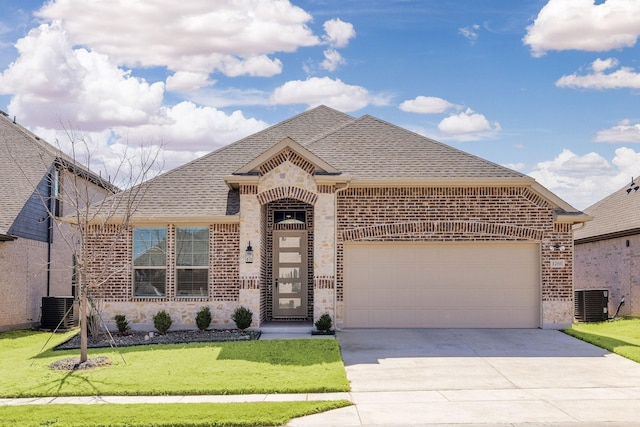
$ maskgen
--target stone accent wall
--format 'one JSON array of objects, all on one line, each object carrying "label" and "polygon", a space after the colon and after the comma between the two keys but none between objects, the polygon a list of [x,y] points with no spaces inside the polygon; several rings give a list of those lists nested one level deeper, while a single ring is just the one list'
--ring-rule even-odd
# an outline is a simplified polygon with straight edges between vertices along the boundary
[{"label": "stone accent wall", "polygon": [[[345,241],[419,241],[434,242],[457,241],[525,241],[540,242],[542,255],[541,285],[543,316],[543,325],[557,325],[562,328],[572,322],[568,309],[572,301],[573,248],[571,227],[566,224],[554,224],[554,211],[544,200],[527,188],[513,187],[479,187],[457,188],[420,187],[416,188],[349,188],[338,195],[338,218],[336,298],[340,307],[344,297],[343,286],[343,254]],[[342,322],[343,311],[337,313],[337,322]],[[564,251],[550,249],[556,245],[564,247]]]},{"label": "stone accent wall", "polygon": [[609,290],[609,303],[608,307],[609,315],[613,316],[622,298],[625,297],[625,303],[620,309],[620,315],[640,316],[640,235],[635,235],[579,244],[575,246],[575,290],[604,289]]}]

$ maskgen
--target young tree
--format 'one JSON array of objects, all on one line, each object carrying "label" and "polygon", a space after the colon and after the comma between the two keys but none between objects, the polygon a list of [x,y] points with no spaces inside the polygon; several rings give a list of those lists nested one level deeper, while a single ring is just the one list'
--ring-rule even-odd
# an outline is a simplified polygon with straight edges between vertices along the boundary
[{"label": "young tree", "polygon": [[[70,249],[74,263],[73,267],[77,296],[79,303],[80,333],[80,363],[87,362],[88,335],[87,320],[92,310],[89,305],[89,297],[99,298],[102,287],[115,277],[130,273],[121,267],[114,267],[108,261],[118,245],[128,242],[131,218],[144,198],[145,191],[153,184],[147,180],[160,172],[158,161],[161,148],[148,149],[143,147],[133,148],[124,145],[117,162],[111,162],[113,174],[107,180],[92,172],[90,166],[97,163],[89,144],[85,138],[67,130],[66,153],[61,150],[59,141],[56,148],[40,142],[42,162],[51,164],[47,177],[51,191],[45,194],[38,193],[49,218],[55,237]],[[23,171],[25,176],[30,175]]]}]

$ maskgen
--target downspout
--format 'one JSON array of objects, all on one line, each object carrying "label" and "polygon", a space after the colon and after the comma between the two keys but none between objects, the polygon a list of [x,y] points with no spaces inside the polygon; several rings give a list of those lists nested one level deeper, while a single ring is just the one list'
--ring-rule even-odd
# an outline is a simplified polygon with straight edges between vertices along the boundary
[{"label": "downspout", "polygon": [[56,213],[55,208],[56,201],[54,195],[54,186],[56,177],[54,168],[54,173],[49,172],[48,195],[48,213],[47,228],[48,226],[47,235],[47,263],[46,286],[46,296],[50,297],[51,279],[52,244],[53,240],[53,217]]},{"label": "downspout", "polygon": [[347,180],[345,187],[337,189],[334,193],[334,259],[334,293],[333,298],[334,318],[337,330],[337,276],[338,266],[337,264],[338,260],[337,258],[338,252],[338,194],[343,191],[348,190],[350,182]]}]

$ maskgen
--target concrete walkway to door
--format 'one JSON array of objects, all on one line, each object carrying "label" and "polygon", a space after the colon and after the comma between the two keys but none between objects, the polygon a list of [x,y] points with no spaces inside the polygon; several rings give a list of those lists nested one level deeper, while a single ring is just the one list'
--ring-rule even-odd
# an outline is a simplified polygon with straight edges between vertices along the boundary
[{"label": "concrete walkway to door", "polygon": [[394,426],[423,425],[601,425],[640,426],[640,364],[631,361],[568,336],[559,331],[531,329],[423,329],[405,330],[395,329],[377,330],[356,329],[342,331],[337,334],[352,389],[350,396],[355,406],[292,420],[288,426],[334,426],[375,425]]}]

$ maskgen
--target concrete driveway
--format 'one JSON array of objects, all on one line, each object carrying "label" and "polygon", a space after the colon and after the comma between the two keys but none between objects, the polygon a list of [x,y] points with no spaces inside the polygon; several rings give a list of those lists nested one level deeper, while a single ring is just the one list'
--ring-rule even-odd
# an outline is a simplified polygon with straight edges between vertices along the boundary
[{"label": "concrete driveway", "polygon": [[550,425],[640,425],[640,364],[631,361],[553,330],[458,329],[362,330],[355,329],[338,332],[337,336],[352,389],[350,396],[356,406],[293,420],[289,426],[383,425],[387,426],[461,424],[512,425],[528,423]]}]

